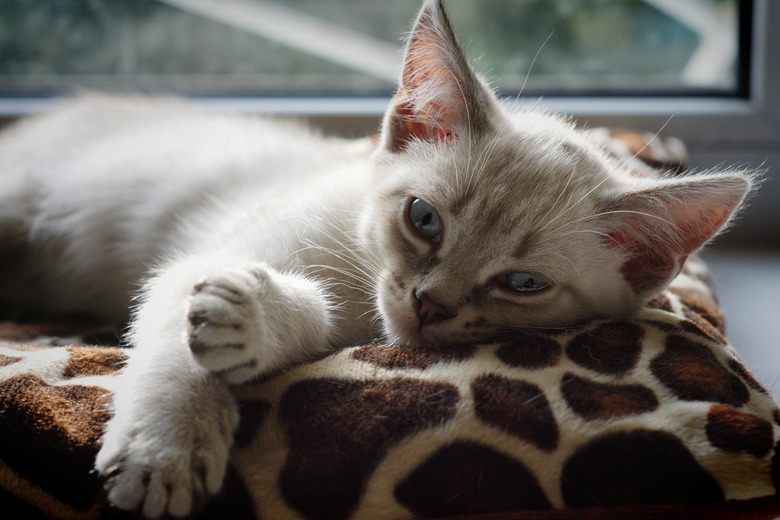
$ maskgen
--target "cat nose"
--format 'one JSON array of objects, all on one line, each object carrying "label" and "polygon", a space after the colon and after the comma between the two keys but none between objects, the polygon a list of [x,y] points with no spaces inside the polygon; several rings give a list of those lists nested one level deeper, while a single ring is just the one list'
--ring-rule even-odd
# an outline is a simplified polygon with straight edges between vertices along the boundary
[{"label": "cat nose", "polygon": [[416,291],[413,292],[415,299],[416,297],[418,317],[421,327],[430,324],[446,320],[455,316],[455,313],[451,312],[447,307],[436,302],[424,291]]}]

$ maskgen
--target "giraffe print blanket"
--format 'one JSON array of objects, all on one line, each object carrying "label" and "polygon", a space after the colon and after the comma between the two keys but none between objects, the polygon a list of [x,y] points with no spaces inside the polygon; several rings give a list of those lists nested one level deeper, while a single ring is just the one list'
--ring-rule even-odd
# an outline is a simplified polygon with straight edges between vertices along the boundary
[{"label": "giraffe print blanket", "polygon": [[[375,343],[352,347],[235,390],[243,413],[224,490],[199,510],[199,518],[399,519],[421,517],[557,519],[564,518],[773,518],[780,515],[777,487],[780,482],[780,410],[765,389],[750,375],[723,334],[723,321],[702,265],[692,260],[670,289],[654,298],[634,321],[600,321],[570,330],[547,330],[513,336],[501,342],[437,351],[409,351]],[[101,339],[73,336],[73,322],[39,324],[3,323],[0,328],[0,496],[4,511],[21,511],[19,518],[124,518],[128,515],[105,505],[101,483],[91,468],[102,426],[109,416],[111,396],[127,354],[121,348],[86,345]],[[62,346],[41,346],[39,336],[57,336]]]}]

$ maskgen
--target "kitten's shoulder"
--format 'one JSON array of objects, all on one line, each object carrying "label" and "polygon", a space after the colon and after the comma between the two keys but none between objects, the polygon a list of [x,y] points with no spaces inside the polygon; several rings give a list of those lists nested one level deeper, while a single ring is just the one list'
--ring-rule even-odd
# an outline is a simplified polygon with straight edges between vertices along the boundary
[{"label": "kitten's shoulder", "polygon": [[273,127],[280,132],[290,131],[318,134],[307,125],[297,121],[266,116],[258,116],[215,108],[180,97],[164,95],[120,94],[92,92],[84,92],[73,96],[61,99],[55,102],[52,109],[23,121],[21,125],[50,124],[93,126],[107,129],[124,127],[142,124],[147,125],[152,121],[167,125],[184,124],[216,124]]}]

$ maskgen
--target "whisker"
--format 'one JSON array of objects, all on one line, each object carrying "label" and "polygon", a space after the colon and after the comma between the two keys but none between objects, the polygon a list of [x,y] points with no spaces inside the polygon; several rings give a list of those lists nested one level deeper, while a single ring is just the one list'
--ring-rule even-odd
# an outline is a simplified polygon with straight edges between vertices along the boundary
[{"label": "whisker", "polygon": [[[383,262],[371,251],[366,248],[357,248],[354,244],[347,244],[337,236],[325,229],[321,229],[318,231],[332,242],[342,248],[341,251],[315,242],[311,239],[303,237],[300,231],[299,238],[305,246],[296,250],[291,254],[299,254],[303,252],[312,250],[322,252],[334,256],[367,276],[380,276],[381,273],[372,262],[358,263],[360,259],[353,253],[358,249],[362,255],[371,257],[377,263],[386,268]],[[321,216],[314,216],[313,218],[325,224],[328,224]]]},{"label": "whisker", "polygon": [[334,287],[343,287],[354,291],[363,293],[367,295],[372,294],[364,288],[359,286],[353,285],[343,281],[334,281],[332,280],[325,283],[326,288],[330,289]]},{"label": "whisker", "polygon": [[363,284],[370,287],[374,285],[374,278],[371,273],[367,273],[353,266],[353,270],[332,265],[322,264],[312,264],[306,267],[308,269],[314,269],[316,273],[328,270],[335,272],[341,275],[352,279]]},{"label": "whisker", "polygon": [[569,205],[554,218],[551,220],[540,229],[539,232],[543,231],[567,213],[577,206],[610,178],[606,176],[592,188],[588,191],[574,203]]},{"label": "whisker", "polygon": [[551,234],[555,234],[566,226],[594,219],[613,214],[634,214],[658,220],[670,226],[674,225],[672,222],[659,216],[644,212],[632,210],[613,210],[611,211],[603,212],[585,216],[566,223],[560,226],[551,232]]},{"label": "whisker", "polygon": [[359,315],[357,318],[359,320],[363,319],[366,316],[372,313],[374,313],[374,314],[369,321],[373,326],[380,318],[375,308],[371,308]]},{"label": "whisker", "polygon": [[537,60],[545,46],[553,36],[555,31],[553,29],[542,43],[534,56],[528,69],[527,73],[516,97],[517,100],[521,96],[526,86],[528,80],[531,74],[533,68]]},{"label": "whisker", "polygon": [[[349,254],[356,249],[355,244],[360,241],[356,237],[352,237],[352,244],[346,244],[336,236],[326,230],[322,230],[326,237],[343,248],[344,254]],[[366,255],[377,264],[390,271],[389,267],[384,262],[384,261],[369,248],[360,248],[361,254]],[[371,269],[373,274],[378,275],[381,273],[373,264],[369,263],[363,267]],[[314,216],[314,218],[327,225],[330,224],[322,217],[318,216]],[[355,233],[355,230],[346,233],[348,234]],[[313,244],[309,239],[308,243]],[[323,246],[319,246],[325,250],[326,250]]]},{"label": "whisker", "polygon": [[[567,191],[568,188],[577,171],[576,165],[571,171],[563,187],[558,194],[556,199],[541,219],[542,222],[546,221],[549,216],[557,206],[561,199]],[[540,229],[535,229],[533,232],[533,236],[535,237],[546,228],[546,226]]]},{"label": "whisker", "polygon": [[475,165],[470,172],[467,185],[467,189],[469,193],[474,190],[479,178],[482,176],[488,165],[490,158],[498,145],[498,141],[494,140],[489,143],[488,146],[484,147],[477,158]]},{"label": "whisker", "polygon": [[612,236],[607,233],[595,230],[588,229],[584,230],[573,230],[563,233],[563,236],[570,234],[581,233],[590,233],[599,235],[608,238],[612,238],[610,237]]},{"label": "whisker", "polygon": [[559,253],[551,252],[552,255],[563,258],[566,261],[570,264],[572,268],[575,272],[578,277],[580,277],[580,275],[579,271],[574,263],[569,257]]},{"label": "whisker", "polygon": [[657,139],[661,133],[671,121],[674,117],[673,113],[660,128],[632,157],[625,159],[621,165],[620,164],[621,168],[625,168],[631,161],[635,159]]}]

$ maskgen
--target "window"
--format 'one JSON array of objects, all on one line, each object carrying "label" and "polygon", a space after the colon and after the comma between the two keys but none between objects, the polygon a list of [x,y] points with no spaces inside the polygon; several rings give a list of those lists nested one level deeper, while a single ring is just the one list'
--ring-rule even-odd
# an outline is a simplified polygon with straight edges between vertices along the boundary
[{"label": "window", "polygon": [[[400,63],[400,36],[408,31],[421,0],[123,0],[4,0],[0,7],[0,95],[32,97],[66,93],[75,88],[163,91],[199,96],[386,96],[392,92]],[[747,87],[739,46],[748,44],[747,32],[738,20],[749,19],[749,1],[726,0],[459,0],[446,3],[456,32],[479,70],[487,74],[508,95],[606,95],[706,95],[745,96]]]}]

